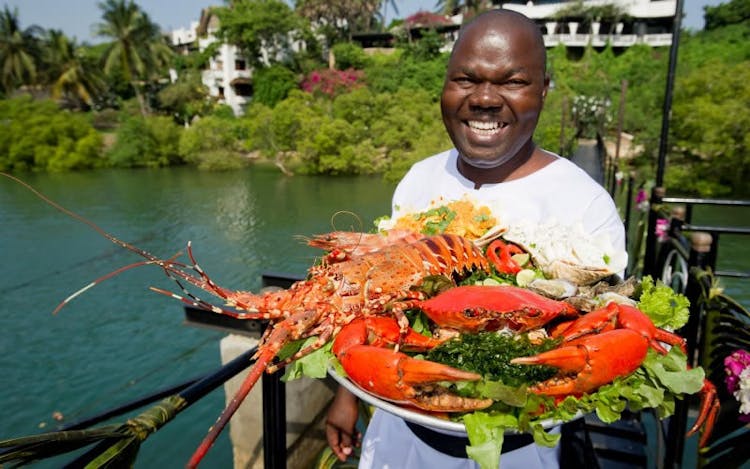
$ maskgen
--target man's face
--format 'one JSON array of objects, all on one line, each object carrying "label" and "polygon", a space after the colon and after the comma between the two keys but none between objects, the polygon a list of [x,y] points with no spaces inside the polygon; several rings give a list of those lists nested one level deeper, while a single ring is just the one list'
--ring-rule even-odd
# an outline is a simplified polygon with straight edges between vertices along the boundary
[{"label": "man's face", "polygon": [[486,28],[477,25],[464,32],[449,61],[441,101],[443,121],[451,139],[466,163],[479,168],[492,168],[508,162],[525,149],[533,148],[530,144],[546,94],[548,81],[544,71],[543,54],[539,54],[539,46],[528,29],[511,24]]}]

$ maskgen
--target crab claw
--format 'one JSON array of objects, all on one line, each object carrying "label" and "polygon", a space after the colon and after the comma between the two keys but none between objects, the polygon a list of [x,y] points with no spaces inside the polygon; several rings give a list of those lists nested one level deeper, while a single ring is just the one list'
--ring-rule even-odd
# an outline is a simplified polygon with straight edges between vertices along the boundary
[{"label": "crab claw", "polygon": [[632,306],[610,302],[604,307],[589,313],[570,323],[567,327],[555,330],[552,335],[556,337],[561,337],[567,342],[590,334],[594,334],[619,328],[630,329],[640,334],[648,340],[651,347],[663,355],[668,351],[662,346],[660,342],[680,347],[685,353],[685,339],[661,328],[657,328],[643,312]]},{"label": "crab claw", "polygon": [[717,395],[717,391],[712,382],[706,379],[700,392],[701,398],[700,412],[693,426],[691,427],[686,436],[689,437],[696,433],[699,429],[703,428],[699,441],[699,446],[704,447],[708,441],[712,432],[720,407],[720,403]]},{"label": "crab claw", "polygon": [[[389,349],[366,344],[370,334],[378,335],[377,327],[383,323],[379,320],[368,322],[371,318],[363,319],[359,318],[345,326],[334,341],[333,350],[349,378],[361,388],[380,397],[399,404],[407,404],[424,410],[450,412],[466,411],[482,409],[492,405],[492,399],[480,399],[466,398],[449,393],[447,389],[435,384],[441,381],[474,381],[480,379],[480,375],[425,360],[414,359],[403,353]],[[411,345],[412,341],[422,342],[414,331],[409,331],[403,343]],[[397,322],[389,318],[381,318],[390,321],[395,329],[395,339],[399,338]],[[380,336],[377,340],[389,340]]]},{"label": "crab claw", "polygon": [[540,365],[554,366],[560,370],[558,376],[531,386],[529,390],[535,393],[553,396],[580,395],[595,390],[602,385],[610,383],[614,378],[627,375],[635,371],[645,359],[649,345],[643,336],[629,329],[617,329],[570,341],[561,347],[529,357],[522,357],[511,360],[511,364]]}]

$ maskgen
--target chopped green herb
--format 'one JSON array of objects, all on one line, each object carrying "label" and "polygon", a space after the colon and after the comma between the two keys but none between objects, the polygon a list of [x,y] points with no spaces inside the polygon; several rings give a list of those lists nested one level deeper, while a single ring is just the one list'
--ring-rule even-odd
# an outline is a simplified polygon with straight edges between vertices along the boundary
[{"label": "chopped green herb", "polygon": [[545,339],[539,344],[533,344],[528,338],[527,334],[520,334],[513,336],[496,332],[483,332],[476,334],[464,334],[441,345],[430,351],[425,358],[429,360],[438,362],[480,374],[486,379],[498,381],[510,386],[517,386],[545,380],[555,375],[557,370],[553,367],[530,365],[510,365],[510,360],[514,358],[533,355],[556,347],[560,342],[553,339]]}]

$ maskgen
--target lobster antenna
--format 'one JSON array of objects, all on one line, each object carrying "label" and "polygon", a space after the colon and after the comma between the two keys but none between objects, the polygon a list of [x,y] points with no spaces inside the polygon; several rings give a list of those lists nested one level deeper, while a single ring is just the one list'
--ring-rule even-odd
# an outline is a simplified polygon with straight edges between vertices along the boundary
[{"label": "lobster antenna", "polygon": [[1,175],[14,181],[27,189],[43,201],[59,211],[76,220],[85,224],[90,227],[102,236],[114,243],[124,248],[132,251],[153,262],[158,264],[164,262],[150,253],[134,246],[110,234],[93,222],[55,202],[37,190],[27,183],[7,173],[0,172]]},{"label": "lobster antenna", "polygon": [[57,305],[51,314],[55,315],[65,306],[71,301],[91,288],[105,280],[121,273],[129,269],[153,263],[152,261],[140,261],[135,263],[119,268],[114,271],[107,274],[96,279],[77,291],[70,295]]},{"label": "lobster antenna", "polygon": [[364,225],[362,220],[360,216],[354,212],[345,210],[341,210],[334,213],[331,217],[330,223],[332,227],[333,231],[339,231],[336,226],[336,219],[343,216],[347,216],[351,217],[356,221],[359,228],[360,229],[351,231],[356,231],[362,233]]}]

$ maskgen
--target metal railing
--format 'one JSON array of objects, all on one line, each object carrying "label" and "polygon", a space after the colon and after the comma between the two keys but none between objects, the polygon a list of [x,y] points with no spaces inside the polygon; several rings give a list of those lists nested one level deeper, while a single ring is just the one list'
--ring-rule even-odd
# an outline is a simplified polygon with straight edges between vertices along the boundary
[{"label": "metal railing", "polygon": [[[687,345],[688,361],[692,366],[703,365],[708,376],[722,376],[723,363],[709,360],[710,350],[717,345],[707,344],[706,336],[713,326],[709,323],[707,305],[710,300],[706,294],[714,277],[750,278],[750,272],[721,269],[717,264],[722,235],[750,235],[750,228],[733,226],[712,226],[693,223],[693,208],[702,205],[742,208],[750,207],[750,201],[672,197],[666,197],[664,189],[657,187],[652,192],[648,217],[645,254],[643,262],[643,274],[662,281],[690,299],[690,314],[688,322],[679,332],[686,339]],[[690,403],[687,399],[676,402],[675,411],[668,423],[665,438],[666,444],[664,464],[665,468],[680,467],[685,453],[685,441]],[[729,316],[745,327],[737,327],[737,333],[746,333],[750,320],[744,311]],[[657,234],[657,222],[667,220],[668,228],[661,238]],[[742,309],[738,304],[728,301],[729,306],[721,307],[726,311],[712,311],[711,314],[727,314],[726,309]],[[723,386],[722,382],[715,382],[716,387]],[[730,405],[735,404],[731,398],[726,403]]]}]

